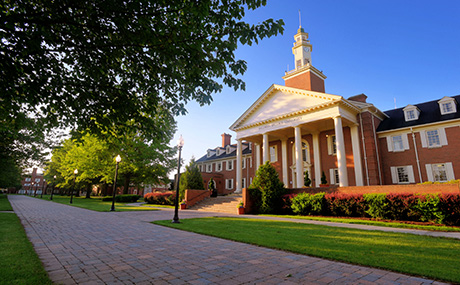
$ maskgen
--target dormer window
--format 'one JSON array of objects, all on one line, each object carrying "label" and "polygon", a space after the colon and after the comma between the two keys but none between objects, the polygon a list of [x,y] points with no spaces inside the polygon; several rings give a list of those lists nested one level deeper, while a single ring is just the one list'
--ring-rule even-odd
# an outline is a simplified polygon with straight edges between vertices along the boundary
[{"label": "dormer window", "polygon": [[420,112],[420,111],[417,107],[412,105],[408,105],[403,109],[405,118],[405,121],[409,121],[418,120]]},{"label": "dormer window", "polygon": [[216,153],[214,150],[208,149],[207,154],[208,159],[210,157]]},{"label": "dormer window", "polygon": [[448,97],[443,97],[442,99],[438,101],[438,102],[440,109],[441,115],[451,114],[452,113],[456,113],[456,102],[454,98]]}]

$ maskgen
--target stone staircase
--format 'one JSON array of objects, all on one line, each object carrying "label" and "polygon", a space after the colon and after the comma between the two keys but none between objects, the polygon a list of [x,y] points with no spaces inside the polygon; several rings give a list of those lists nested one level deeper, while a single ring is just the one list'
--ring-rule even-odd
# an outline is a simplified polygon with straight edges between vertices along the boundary
[{"label": "stone staircase", "polygon": [[210,197],[202,201],[190,208],[192,210],[204,211],[209,212],[217,212],[222,213],[237,214],[237,207],[240,202],[242,198],[241,194],[233,194],[226,196]]}]

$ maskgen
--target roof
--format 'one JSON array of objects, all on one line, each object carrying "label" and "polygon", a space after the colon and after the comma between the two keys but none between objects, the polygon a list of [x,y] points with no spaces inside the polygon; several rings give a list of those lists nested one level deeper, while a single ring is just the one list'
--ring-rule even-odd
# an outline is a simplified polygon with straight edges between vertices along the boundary
[{"label": "roof", "polygon": [[[229,145],[235,149],[232,152],[228,154],[225,152],[217,157],[216,153],[215,153],[209,157],[206,154],[197,160],[196,161],[197,163],[202,162],[213,161],[231,158],[236,158],[237,154],[236,144]],[[249,143],[242,143],[243,149],[242,154],[244,155],[253,153],[249,147]],[[225,151],[225,148],[219,147],[216,148],[212,150],[215,150],[220,149],[224,149]],[[245,149],[244,146],[248,146]]]},{"label": "roof", "polygon": [[[384,112],[388,117],[381,122],[377,128],[377,132],[381,132],[385,131],[417,126],[427,124],[451,120],[460,118],[460,106],[457,106],[457,112],[445,115],[441,115],[441,114],[438,102],[440,99],[435,100],[418,104],[414,104],[420,111],[419,117],[417,120],[409,121],[405,120],[404,112],[404,108],[400,108],[392,110],[389,110]],[[460,94],[455,96],[451,96],[457,103],[460,102]]]}]

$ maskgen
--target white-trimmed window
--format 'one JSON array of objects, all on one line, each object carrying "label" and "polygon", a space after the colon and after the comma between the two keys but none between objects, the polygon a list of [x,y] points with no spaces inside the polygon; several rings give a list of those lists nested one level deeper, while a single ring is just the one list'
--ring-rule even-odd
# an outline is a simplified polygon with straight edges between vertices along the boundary
[{"label": "white-trimmed window", "polygon": [[330,170],[330,183],[333,185],[339,185],[339,173],[338,168],[333,168],[331,169]]},{"label": "white-trimmed window", "polygon": [[233,189],[233,179],[226,179],[226,189]]},{"label": "white-trimmed window", "polygon": [[403,109],[405,118],[405,121],[409,121],[418,120],[420,112],[420,111],[416,106],[412,105],[408,105]]},{"label": "white-trimmed window", "polygon": [[397,152],[407,150],[409,149],[409,143],[408,139],[407,134],[399,134],[401,135],[390,136],[386,137],[387,141],[388,151],[391,152]]},{"label": "white-trimmed window", "polygon": [[40,182],[42,180],[39,178],[35,178],[35,182]]},{"label": "white-trimmed window", "polygon": [[277,147],[275,144],[274,146],[270,146],[269,149],[270,158],[270,162],[276,162],[278,157],[277,154]]},{"label": "white-trimmed window", "polygon": [[31,178],[29,177],[27,178],[25,178],[26,183],[27,182],[30,182],[31,180]]},{"label": "white-trimmed window", "polygon": [[212,172],[212,163],[210,163],[206,165],[206,170],[208,173]]},{"label": "white-trimmed window", "polygon": [[246,178],[242,178],[242,188],[241,186],[242,190],[244,188],[246,188]]},{"label": "white-trimmed window", "polygon": [[245,169],[246,167],[246,158],[242,158],[242,169]]},{"label": "white-trimmed window", "polygon": [[337,151],[336,140],[336,136],[334,135],[330,135],[327,137],[328,153],[330,155],[336,155]]},{"label": "white-trimmed window", "polygon": [[446,97],[448,96],[444,97],[440,100],[438,102],[440,109],[441,115],[452,114],[450,113],[455,113],[457,112],[456,103],[455,99],[450,97]]},{"label": "white-trimmed window", "polygon": [[455,178],[454,172],[453,170],[453,166],[451,162],[447,162],[445,163],[427,164],[425,165],[427,173],[428,180],[434,182],[445,182],[456,179]]},{"label": "white-trimmed window", "polygon": [[217,172],[221,172],[222,170],[222,162],[217,162],[216,165],[216,170]]},{"label": "white-trimmed window", "polygon": [[407,166],[400,166],[390,167],[391,171],[392,181],[393,184],[402,184],[415,183],[414,172],[413,173],[413,168],[412,164]]},{"label": "white-trimmed window", "polygon": [[447,145],[448,145],[446,133],[444,128],[439,128],[441,129],[435,129],[431,130],[421,131],[420,134],[422,146],[424,148],[432,148],[441,147]]},{"label": "white-trimmed window", "polygon": [[231,171],[229,170],[233,170],[234,166],[234,161],[232,160],[228,160],[226,163],[226,170]]},{"label": "white-trimmed window", "polygon": [[198,166],[200,172],[204,172],[202,170],[202,166],[200,163]]}]

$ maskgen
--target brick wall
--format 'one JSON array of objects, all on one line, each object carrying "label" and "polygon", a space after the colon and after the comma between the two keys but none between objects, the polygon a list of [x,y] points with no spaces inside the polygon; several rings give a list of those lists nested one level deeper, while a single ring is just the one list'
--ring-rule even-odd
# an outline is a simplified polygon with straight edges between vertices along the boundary
[{"label": "brick wall", "polygon": [[290,87],[313,91],[321,92],[325,93],[325,89],[324,80],[317,76],[313,73],[309,71],[307,72],[306,72],[285,80],[285,86]]}]

